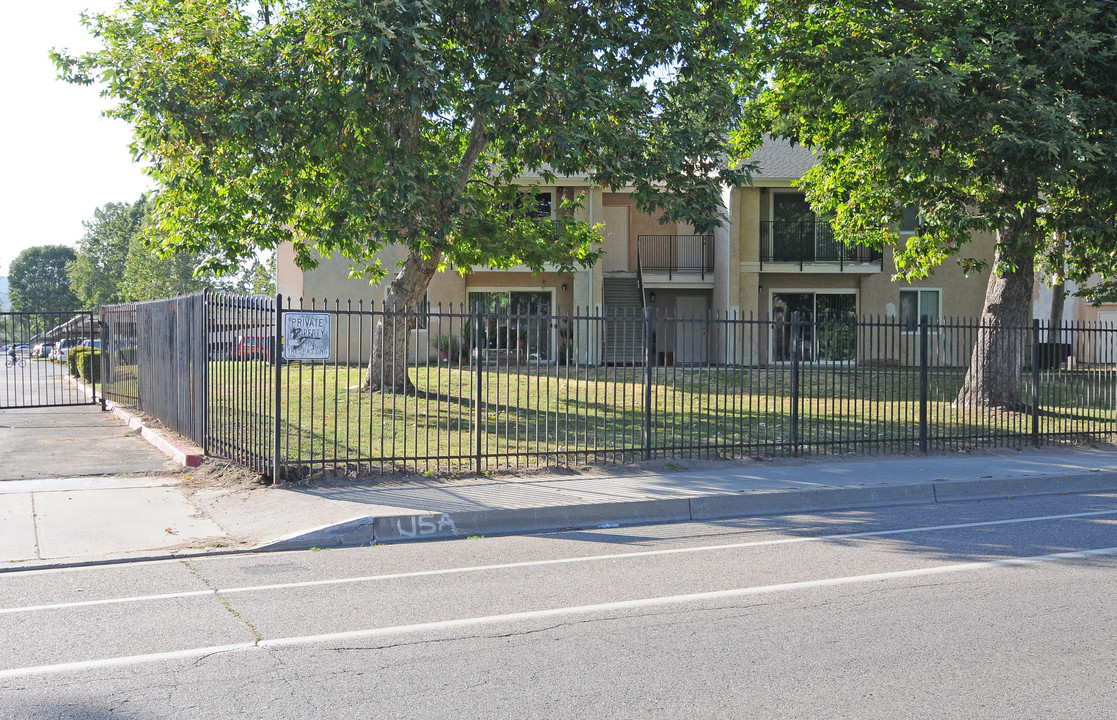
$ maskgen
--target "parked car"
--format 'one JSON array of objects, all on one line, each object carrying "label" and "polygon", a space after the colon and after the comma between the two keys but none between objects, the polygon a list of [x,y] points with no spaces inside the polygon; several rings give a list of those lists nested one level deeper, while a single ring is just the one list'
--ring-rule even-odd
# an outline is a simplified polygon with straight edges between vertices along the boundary
[{"label": "parked car", "polygon": [[76,345],[75,341],[68,339],[62,339],[56,345],[50,355],[50,359],[65,364],[68,353]]},{"label": "parked car", "polygon": [[91,348],[99,350],[101,347],[101,343],[100,339],[87,339],[82,341],[81,346],[84,347]]},{"label": "parked car", "polygon": [[274,338],[263,336],[238,336],[235,355],[236,359],[245,360],[253,359],[268,360],[272,357],[274,342]]},{"label": "parked car", "polygon": [[50,342],[43,342],[35,345],[31,351],[30,356],[36,358],[45,359],[49,357],[54,348],[54,343]]}]

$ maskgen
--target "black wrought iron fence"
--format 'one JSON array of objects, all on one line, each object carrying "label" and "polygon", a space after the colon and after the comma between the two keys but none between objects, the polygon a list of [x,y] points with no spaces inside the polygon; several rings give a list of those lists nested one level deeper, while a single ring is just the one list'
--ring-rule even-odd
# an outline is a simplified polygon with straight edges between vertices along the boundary
[{"label": "black wrought iron fence", "polygon": [[206,444],[207,331],[204,321],[206,310],[206,297],[200,293],[168,299],[101,307],[102,333],[103,391],[107,399],[152,415],[180,434],[200,444]]},{"label": "black wrought iron fence", "polygon": [[[780,319],[624,312],[597,314],[574,311],[543,316],[466,307],[397,313],[380,308],[314,302],[305,308],[327,313],[335,335],[329,359],[290,363],[282,369],[278,456],[287,471],[474,471],[686,456],[727,457],[859,452],[909,452],[948,448],[1033,444],[1110,436],[1116,420],[1112,400],[1117,369],[1103,348],[1117,340],[1110,328],[1067,326],[1068,355],[1051,359],[1040,323],[1000,330],[1013,336],[1020,356],[1007,363],[1018,401],[988,407],[961,392],[981,326],[972,321],[950,319],[913,325],[895,318],[799,317]],[[391,353],[374,350],[402,337],[407,346],[407,387],[370,392]],[[781,338],[789,344],[782,358],[774,352]],[[414,329],[401,330],[400,317],[409,317]]]},{"label": "black wrought iron fence", "polygon": [[264,474],[273,474],[276,468],[277,408],[277,383],[282,372],[278,342],[276,300],[269,297],[211,293],[205,296],[206,378],[206,417],[205,440],[207,452],[229,458]]},{"label": "black wrought iron fence", "polygon": [[[978,343],[981,325],[971,320],[945,319],[914,324],[895,318],[793,315],[779,319],[708,314],[679,316],[667,313],[517,312],[515,308],[474,307],[389,309],[359,302],[277,300],[270,298],[212,295],[203,298],[205,365],[202,419],[206,449],[269,474],[420,472],[454,473],[676,457],[726,458],[810,454],[908,452],[1108,439],[1117,428],[1117,330],[1099,325],[1069,324],[1051,337],[1042,323],[1000,329],[1015,349],[1007,360]],[[992,404],[962,389],[973,362],[996,374],[1002,400]],[[152,391],[112,378],[105,392],[123,400]],[[283,344],[285,323],[294,320],[315,331]],[[156,351],[135,353],[157,365]],[[194,374],[169,373],[183,382]]]}]

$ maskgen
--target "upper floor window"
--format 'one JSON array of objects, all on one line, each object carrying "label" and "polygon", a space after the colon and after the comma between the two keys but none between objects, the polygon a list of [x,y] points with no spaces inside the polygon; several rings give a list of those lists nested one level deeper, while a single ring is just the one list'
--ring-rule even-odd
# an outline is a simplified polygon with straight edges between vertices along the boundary
[{"label": "upper floor window", "polygon": [[531,214],[537,218],[552,218],[552,192],[540,192],[535,194],[536,206],[536,210]]},{"label": "upper floor window", "polygon": [[806,221],[811,222],[815,220],[815,215],[804,194],[795,192],[772,192],[772,220],[779,222],[799,222]]},{"label": "upper floor window", "polygon": [[899,229],[901,233],[906,233],[913,234],[918,230],[919,224],[919,210],[918,206],[908,206],[904,208]]}]

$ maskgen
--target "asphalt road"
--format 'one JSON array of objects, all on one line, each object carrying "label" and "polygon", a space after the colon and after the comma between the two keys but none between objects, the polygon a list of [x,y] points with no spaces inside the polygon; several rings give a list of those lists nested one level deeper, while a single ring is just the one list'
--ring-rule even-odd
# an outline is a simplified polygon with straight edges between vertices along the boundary
[{"label": "asphalt road", "polygon": [[0,574],[0,718],[599,718],[831,718],[1095,718],[1112,716],[1117,705],[1117,602],[1117,494],[878,509],[811,515],[298,553],[240,555]]}]

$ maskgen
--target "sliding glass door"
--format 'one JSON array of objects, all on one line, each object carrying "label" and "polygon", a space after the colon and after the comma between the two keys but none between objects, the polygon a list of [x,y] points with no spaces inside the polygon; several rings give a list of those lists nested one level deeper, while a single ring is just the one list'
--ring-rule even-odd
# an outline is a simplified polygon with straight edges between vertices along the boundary
[{"label": "sliding glass door", "polygon": [[[777,362],[788,362],[797,348],[800,361],[841,362],[854,362],[857,358],[857,297],[855,293],[801,292],[773,292],[772,299],[773,336],[772,341],[772,361]],[[792,323],[793,313],[798,313],[798,329]],[[795,343],[795,332],[799,334]]]}]

